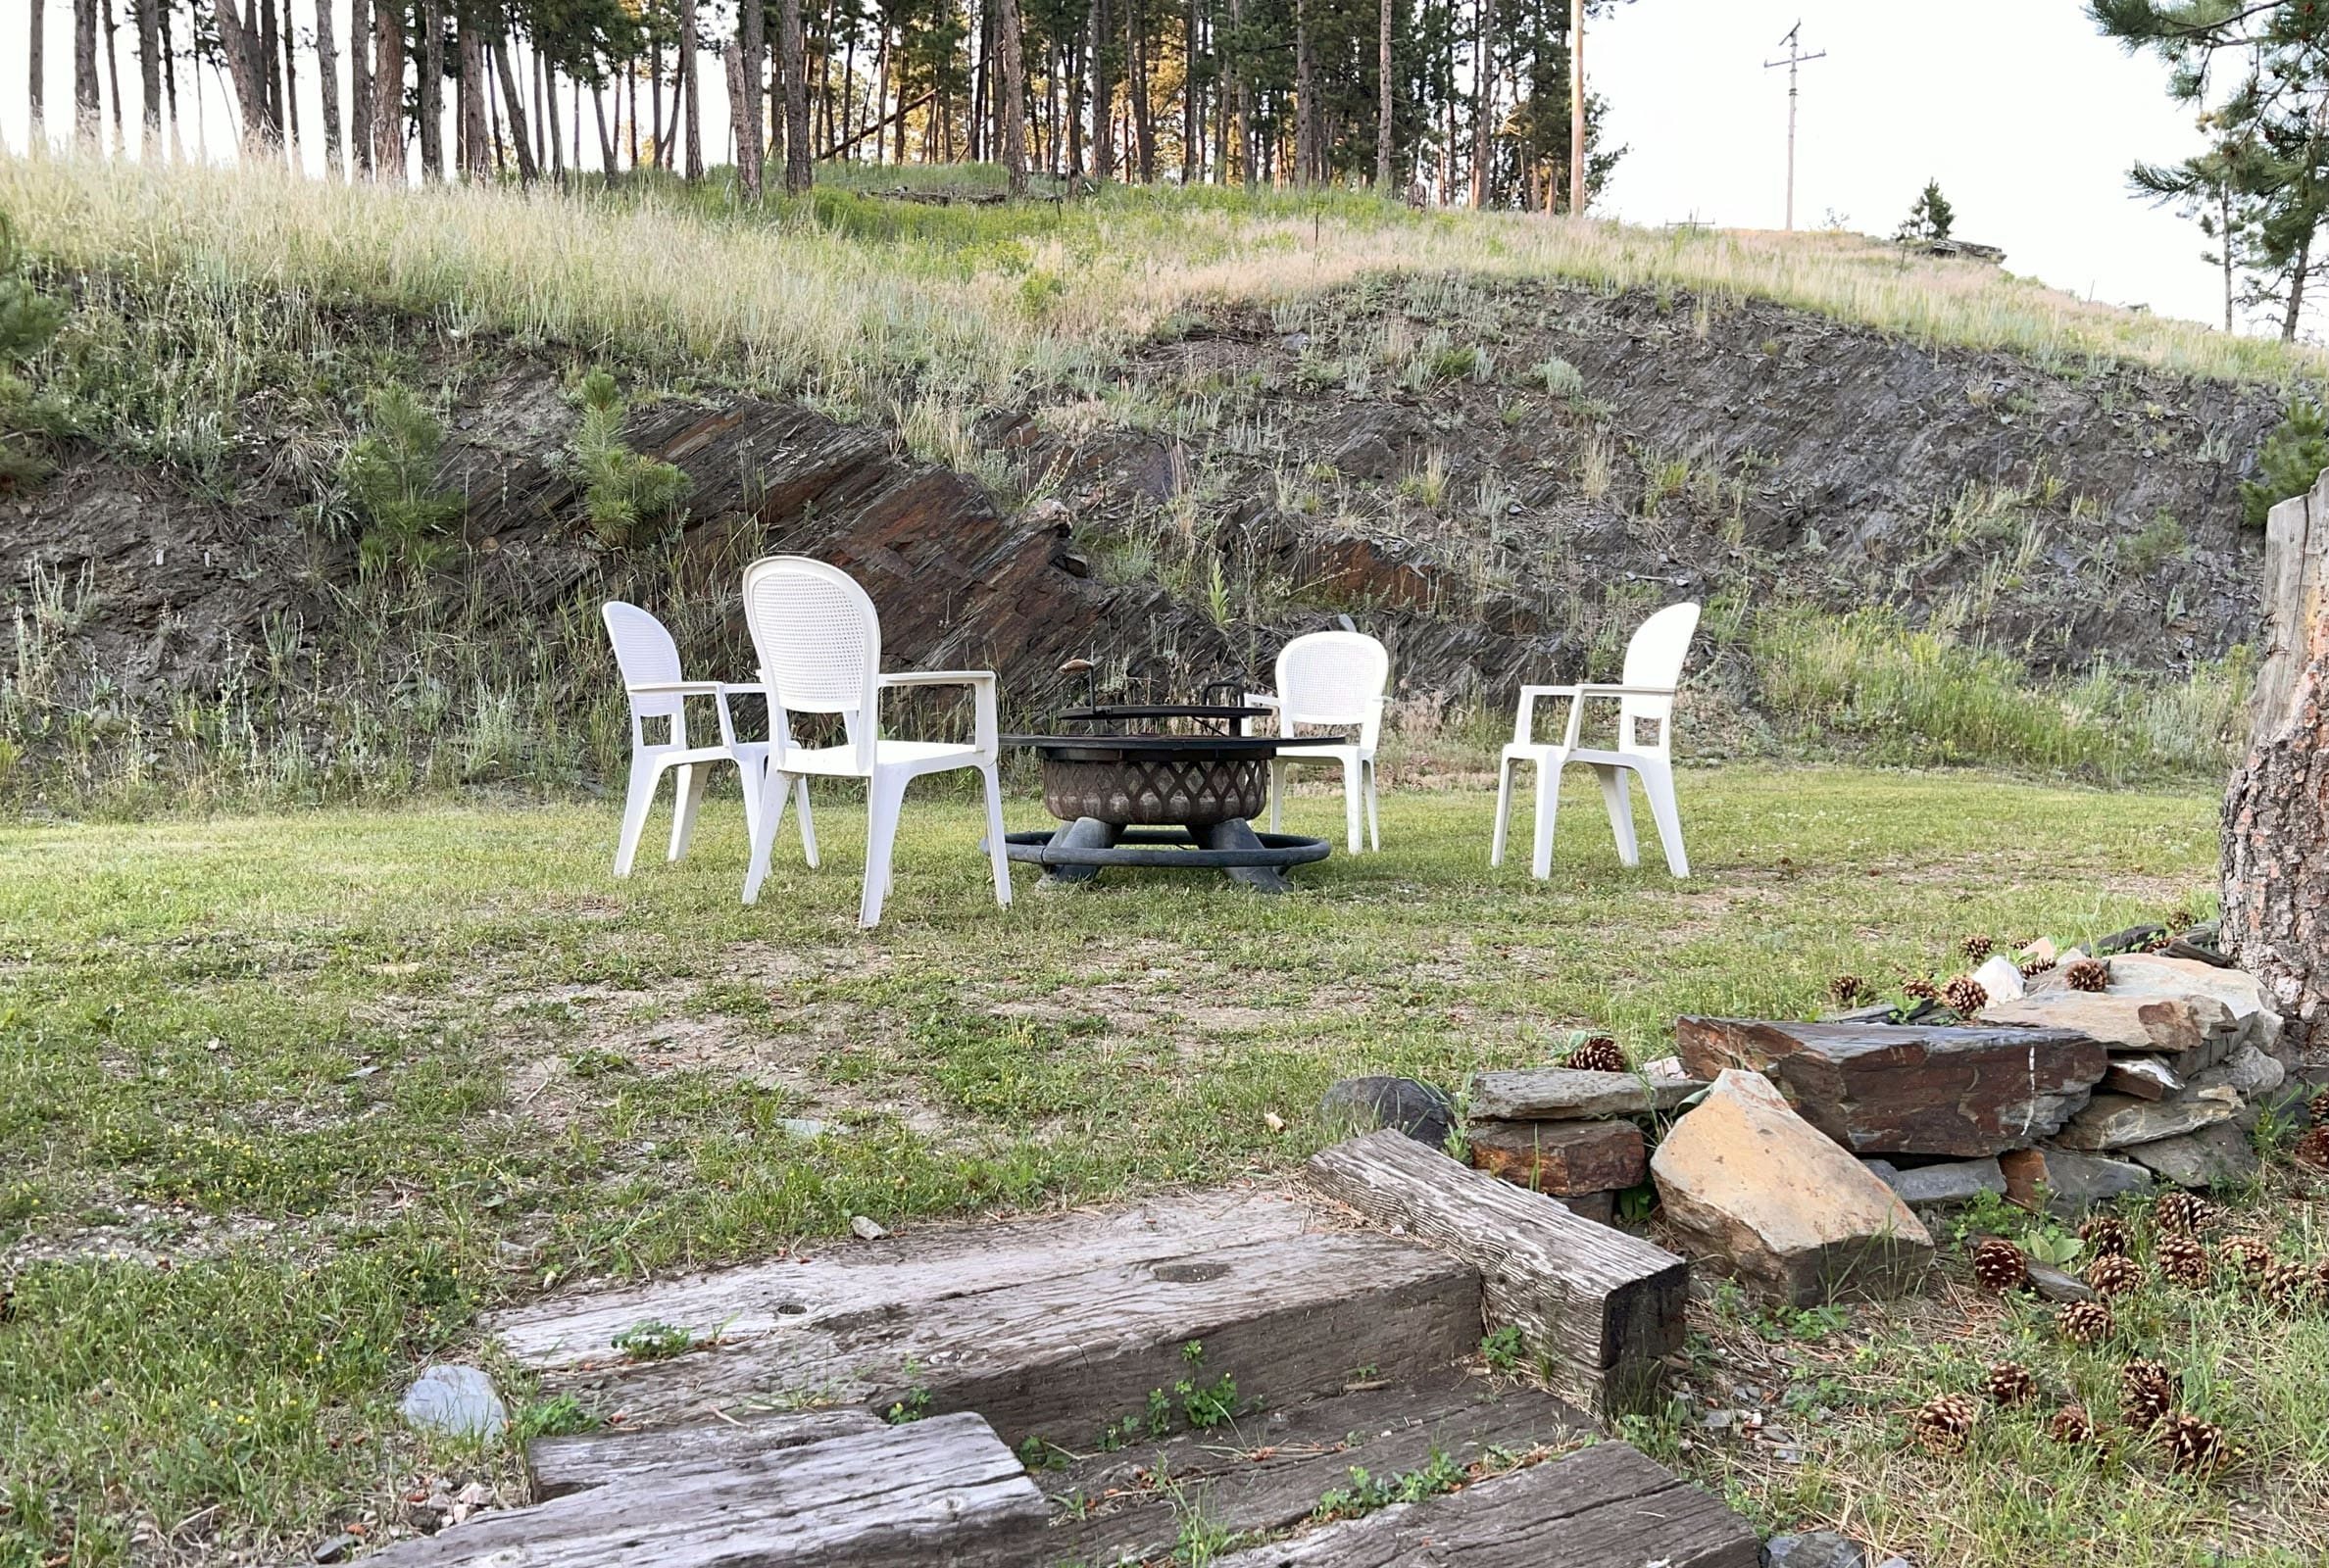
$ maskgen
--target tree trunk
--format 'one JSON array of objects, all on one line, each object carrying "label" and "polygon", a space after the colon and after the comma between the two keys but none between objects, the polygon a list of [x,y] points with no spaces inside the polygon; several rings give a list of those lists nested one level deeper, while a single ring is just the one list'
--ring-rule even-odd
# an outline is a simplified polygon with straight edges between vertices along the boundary
[{"label": "tree trunk", "polygon": [[30,145],[34,151],[42,151],[45,132],[45,70],[43,14],[46,8],[46,0],[35,0],[30,9],[27,46]]},{"label": "tree trunk", "polygon": [[350,173],[369,175],[373,168],[373,126],[375,116],[370,43],[372,32],[371,0],[351,0],[348,35],[350,71],[350,100],[347,131]]},{"label": "tree trunk", "polygon": [[1182,124],[1183,135],[1181,180],[1184,188],[1197,184],[1202,156],[1203,107],[1199,83],[1202,44],[1202,27],[1199,0],[1187,0],[1184,12],[1184,87]]},{"label": "tree trunk", "polygon": [[701,145],[701,123],[696,17],[696,0],[679,0],[679,69],[681,88],[685,98],[683,131],[685,147],[685,177],[692,182],[701,179],[704,172]]},{"label": "tree trunk", "polygon": [[98,151],[101,133],[101,105],[97,59],[98,0],[74,0],[74,139],[85,152]]},{"label": "tree trunk", "polygon": [[1093,173],[1095,181],[1104,183],[1113,176],[1115,169],[1114,111],[1113,85],[1106,58],[1108,13],[1106,0],[1090,0],[1089,24]]},{"label": "tree trunk", "polygon": [[2304,1050],[2329,997],[2329,475],[2307,494],[2275,505],[2267,521],[2263,578],[2264,653],[2253,702],[2248,753],[2227,787],[2222,815],[2222,949],[2261,982],[2291,1026],[2283,1045]]},{"label": "tree trunk", "polygon": [[1023,38],[1017,0],[996,0],[996,19],[1001,69],[1002,159],[1007,172],[1010,196],[1016,198],[1025,196],[1027,188],[1027,163],[1025,141]]},{"label": "tree trunk", "polygon": [[[141,128],[140,153],[142,162],[159,163],[162,157],[163,97],[160,18],[161,0],[130,0],[138,35],[138,57],[141,96]],[[41,7],[37,0],[32,9],[37,12]]]},{"label": "tree trunk", "polygon": [[511,64],[507,42],[497,41],[491,46],[502,98],[511,129],[511,135],[521,183],[529,185],[538,175],[538,170],[529,136],[524,104]]},{"label": "tree trunk", "polygon": [[606,87],[604,79],[592,81],[591,92],[596,129],[602,156],[602,180],[608,188],[613,188],[617,167],[615,142],[606,112]]},{"label": "tree trunk", "polygon": [[2301,239],[2292,270],[2288,303],[2282,325],[2281,338],[2282,342],[2294,342],[2297,337],[2309,267],[2309,255],[2313,234],[2308,230]]},{"label": "tree trunk", "polygon": [[176,57],[171,22],[171,5],[161,3],[157,8],[164,89],[167,104],[171,158],[173,163],[184,163],[185,156],[181,133],[176,87]]},{"label": "tree trunk", "polygon": [[1307,185],[1319,177],[1321,160],[1318,142],[1316,69],[1304,0],[1295,0],[1296,75],[1295,181]]},{"label": "tree trunk", "polygon": [[1571,55],[1570,70],[1571,101],[1569,209],[1572,216],[1583,215],[1589,202],[1585,52],[1585,0],[1571,0],[1570,36]]},{"label": "tree trunk", "polygon": [[118,26],[113,0],[103,0],[103,23],[107,75],[111,101],[110,110],[113,154],[117,158],[123,157],[125,149],[125,138],[118,54]]},{"label": "tree trunk", "polygon": [[[485,109],[486,69],[484,62],[484,44],[478,24],[471,18],[456,15],[459,44],[458,116],[465,177],[481,181],[490,177],[491,170]],[[321,0],[326,7],[331,0]]]},{"label": "tree trunk", "polygon": [[814,180],[813,171],[806,54],[800,0],[779,0],[779,43],[784,87],[785,144],[785,190],[796,197],[809,191]]},{"label": "tree trunk", "polygon": [[1155,180],[1155,146],[1144,23],[1139,0],[1125,0],[1127,81],[1127,99],[1140,176],[1143,183],[1153,184]]},{"label": "tree trunk", "polygon": [[1393,40],[1393,0],[1380,0],[1378,39],[1378,113],[1375,182],[1378,194],[1393,193],[1394,82]]},{"label": "tree trunk", "polygon": [[419,22],[423,30],[419,60],[420,77],[418,98],[420,150],[424,180],[442,180],[445,171],[443,141],[442,91],[444,69],[442,0],[420,0]]},{"label": "tree trunk", "polygon": [[337,50],[333,27],[333,0],[317,0],[315,44],[326,168],[329,176],[337,180],[342,174],[342,128],[337,92],[338,73]]},{"label": "tree trunk", "polygon": [[[373,122],[372,126],[373,166],[380,176],[400,185],[407,181],[406,132],[404,109],[405,38],[400,0],[374,0]],[[220,0],[223,8],[229,0]]]},{"label": "tree trunk", "polygon": [[761,87],[766,51],[764,0],[742,0],[739,21],[739,62],[740,109],[736,117],[738,131],[737,159],[740,189],[745,199],[758,202],[763,196],[763,111]]},{"label": "tree trunk", "polygon": [[236,107],[243,148],[254,153],[273,150],[266,106],[267,95],[264,77],[258,67],[256,46],[235,0],[215,0],[214,13],[221,44],[237,101]]},{"label": "tree trunk", "polygon": [[279,99],[285,135],[285,146],[293,168],[298,168],[299,123],[297,111],[296,67],[297,48],[295,28],[292,24],[289,0],[284,0],[280,31],[280,56],[281,74]]},{"label": "tree trunk", "polygon": [[258,52],[258,71],[262,80],[265,109],[271,136],[278,142],[284,141],[285,119],[277,8],[277,0],[255,0],[257,15],[255,45]]},{"label": "tree trunk", "polygon": [[[1235,98],[1235,139],[1245,184],[1251,189],[1259,183],[1254,104],[1250,74],[1241,65],[1237,72]],[[1243,0],[1229,0],[1232,30],[1242,50],[1244,19]]]},{"label": "tree trunk", "polygon": [[1493,45],[1496,15],[1495,0],[1481,0],[1479,29],[1475,55],[1474,115],[1470,205],[1475,209],[1483,208],[1487,202],[1492,143],[1492,126],[1494,87]]}]

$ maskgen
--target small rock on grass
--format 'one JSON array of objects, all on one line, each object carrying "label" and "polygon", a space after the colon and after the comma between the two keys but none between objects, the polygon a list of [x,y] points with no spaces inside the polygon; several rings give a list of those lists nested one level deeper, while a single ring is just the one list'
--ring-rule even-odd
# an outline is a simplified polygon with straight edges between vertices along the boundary
[{"label": "small rock on grass", "polygon": [[1454,1127],[1454,1106],[1443,1091],[1410,1078],[1372,1074],[1341,1080],[1328,1088],[1319,1100],[1318,1114],[1330,1127],[1358,1131],[1387,1126],[1436,1150],[1446,1145]]},{"label": "small rock on grass", "polygon": [[856,1215],[850,1220],[850,1228],[853,1234],[862,1240],[869,1242],[884,1238],[889,1234],[885,1228],[867,1216]]},{"label": "small rock on grass", "polygon": [[489,1376],[477,1367],[460,1364],[436,1364],[425,1369],[408,1391],[400,1407],[405,1418],[413,1427],[462,1437],[496,1438],[507,1426],[507,1411]]},{"label": "small rock on grass", "polygon": [[1762,1562],[1766,1568],[1865,1568],[1866,1558],[1861,1548],[1850,1539],[1833,1531],[1815,1531],[1772,1537],[1762,1549]]},{"label": "small rock on grass", "polygon": [[358,1537],[342,1532],[320,1543],[311,1551],[312,1560],[320,1564],[339,1563],[348,1559],[361,1544]]}]

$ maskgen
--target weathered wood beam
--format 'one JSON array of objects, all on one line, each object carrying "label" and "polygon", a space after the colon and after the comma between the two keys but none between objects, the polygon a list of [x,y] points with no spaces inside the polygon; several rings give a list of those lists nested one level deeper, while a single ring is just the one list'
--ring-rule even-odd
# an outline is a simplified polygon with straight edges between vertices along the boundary
[{"label": "weathered wood beam", "polygon": [[1663,1358],[1682,1348],[1688,1266],[1681,1258],[1622,1232],[1577,1217],[1553,1200],[1466,1167],[1393,1131],[1384,1129],[1334,1146],[1313,1156],[1304,1172],[1313,1187],[1377,1224],[1412,1233],[1481,1271],[1491,1324],[1515,1326],[1546,1358],[1553,1388],[1598,1416],[1648,1408],[1655,1400]]},{"label": "weathered wood beam", "polygon": [[534,1439],[525,1447],[536,1502],[610,1484],[635,1485],[645,1473],[677,1465],[707,1466],[879,1429],[882,1423],[873,1412],[860,1408],[839,1408],[767,1415],[640,1433],[617,1432]]}]

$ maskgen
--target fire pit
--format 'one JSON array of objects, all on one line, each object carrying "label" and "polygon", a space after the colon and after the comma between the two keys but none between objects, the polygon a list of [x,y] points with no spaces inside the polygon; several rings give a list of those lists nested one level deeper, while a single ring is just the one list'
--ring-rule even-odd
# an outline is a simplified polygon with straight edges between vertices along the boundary
[{"label": "fire pit", "polygon": [[[1005,744],[1035,749],[1041,756],[1044,804],[1064,828],[1006,835],[1010,858],[1046,866],[1045,882],[1059,886],[1088,880],[1110,864],[1221,870],[1240,883],[1270,893],[1290,891],[1284,868],[1324,858],[1330,852],[1325,840],[1253,830],[1249,820],[1267,804],[1267,761],[1283,748],[1335,743],[1336,737],[1248,736],[1244,721],[1269,710],[1232,703],[1090,705],[1061,712],[1062,723],[1096,726],[1089,734],[1006,736]],[[1069,675],[1089,671],[1089,663],[1077,660],[1062,670]]]}]

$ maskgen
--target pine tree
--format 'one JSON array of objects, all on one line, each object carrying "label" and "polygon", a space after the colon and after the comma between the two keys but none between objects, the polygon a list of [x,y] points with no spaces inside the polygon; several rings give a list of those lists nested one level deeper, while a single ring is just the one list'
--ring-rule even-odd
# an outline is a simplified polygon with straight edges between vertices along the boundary
[{"label": "pine tree", "polygon": [[1948,240],[1954,223],[1954,209],[1940,189],[1937,178],[1929,179],[1895,236],[1899,243]]}]

